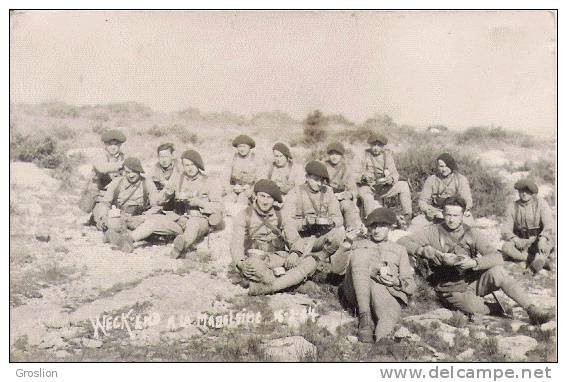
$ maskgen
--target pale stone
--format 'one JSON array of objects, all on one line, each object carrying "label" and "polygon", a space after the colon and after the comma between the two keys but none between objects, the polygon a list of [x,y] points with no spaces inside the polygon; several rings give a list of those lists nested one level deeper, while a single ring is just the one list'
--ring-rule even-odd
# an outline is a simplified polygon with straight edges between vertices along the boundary
[{"label": "pale stone", "polygon": [[289,337],[281,338],[272,340],[262,347],[266,355],[271,361],[282,362],[298,362],[307,360],[316,359],[317,347],[300,336]]},{"label": "pale stone", "polygon": [[497,337],[497,346],[498,352],[504,355],[508,360],[513,361],[525,361],[527,357],[526,358],[526,353],[533,350],[537,347],[537,342],[534,338],[522,335],[517,336],[509,337]]}]

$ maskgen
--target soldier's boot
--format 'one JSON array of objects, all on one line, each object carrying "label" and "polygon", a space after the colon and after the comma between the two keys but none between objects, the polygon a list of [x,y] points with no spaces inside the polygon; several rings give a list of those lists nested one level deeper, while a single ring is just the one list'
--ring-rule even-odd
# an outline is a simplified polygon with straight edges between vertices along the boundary
[{"label": "soldier's boot", "polygon": [[257,295],[274,293],[278,291],[286,289],[301,283],[315,271],[317,265],[315,259],[312,257],[308,257],[301,259],[299,265],[289,270],[283,275],[277,278],[274,277],[274,281],[267,283],[251,283],[249,289],[249,295]]},{"label": "soldier's boot", "polygon": [[526,313],[527,313],[531,323],[535,325],[540,325],[552,320],[556,315],[552,312],[547,312],[542,309],[534,304],[530,304],[526,309]]},{"label": "soldier's boot", "polygon": [[538,273],[538,272],[542,270],[546,263],[546,256],[540,253],[537,253],[534,258],[533,260],[529,265],[529,269],[534,275]]},{"label": "soldier's boot", "polygon": [[374,343],[374,326],[372,318],[370,312],[363,312],[359,314],[358,330],[357,335],[360,342],[367,343]]},{"label": "soldier's boot", "polygon": [[129,232],[125,232],[121,237],[118,244],[118,247],[122,252],[127,253],[132,253],[134,248],[134,241],[131,236]]},{"label": "soldier's boot", "polygon": [[185,257],[185,251],[186,243],[184,238],[183,235],[177,235],[173,241],[173,245],[172,249],[170,253],[170,257],[174,259],[181,259]]}]

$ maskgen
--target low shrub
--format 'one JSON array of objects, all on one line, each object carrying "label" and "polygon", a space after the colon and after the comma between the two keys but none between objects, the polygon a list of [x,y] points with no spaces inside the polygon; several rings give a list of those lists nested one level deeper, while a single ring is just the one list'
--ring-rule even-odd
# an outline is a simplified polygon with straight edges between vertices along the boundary
[{"label": "low shrub", "polygon": [[56,141],[52,137],[46,136],[35,137],[22,135],[18,133],[16,133],[11,136],[10,145],[10,159],[26,162],[34,162],[40,167],[52,169],[56,168],[62,164],[65,160],[65,154],[58,149]]},{"label": "low shrub", "polygon": [[313,144],[320,143],[326,140],[328,134],[325,128],[328,124],[328,120],[326,118],[320,111],[316,110],[308,115],[306,119],[302,122],[304,127],[303,132],[304,143],[308,145]]}]

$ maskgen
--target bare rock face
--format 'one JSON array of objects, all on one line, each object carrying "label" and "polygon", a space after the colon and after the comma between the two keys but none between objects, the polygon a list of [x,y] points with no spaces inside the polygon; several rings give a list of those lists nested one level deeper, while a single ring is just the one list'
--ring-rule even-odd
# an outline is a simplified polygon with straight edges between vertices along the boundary
[{"label": "bare rock face", "polygon": [[285,362],[299,362],[307,360],[312,360],[316,359],[317,347],[300,336],[291,336],[293,337],[288,337],[276,339],[270,341],[262,347],[263,350],[270,361]]},{"label": "bare rock face", "polygon": [[497,348],[499,353],[504,355],[508,360],[513,361],[525,361],[527,357],[526,358],[526,353],[536,348],[537,342],[534,338],[522,335],[517,336],[509,337],[497,337]]},{"label": "bare rock face", "polygon": [[470,348],[458,354],[456,358],[460,361],[464,361],[472,359],[472,358],[474,354],[474,349]]},{"label": "bare rock face", "polygon": [[327,329],[330,333],[334,335],[338,334],[337,332],[337,328],[345,324],[356,321],[356,318],[351,316],[346,312],[342,311],[340,312],[334,311],[319,317],[317,321],[318,325],[323,327]]}]

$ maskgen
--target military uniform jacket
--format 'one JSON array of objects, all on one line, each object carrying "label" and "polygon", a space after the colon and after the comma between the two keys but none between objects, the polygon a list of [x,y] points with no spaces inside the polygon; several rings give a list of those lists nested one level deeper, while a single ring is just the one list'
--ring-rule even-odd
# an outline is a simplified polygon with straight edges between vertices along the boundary
[{"label": "military uniform jacket", "polygon": [[234,155],[231,169],[230,182],[231,185],[237,185],[235,184],[246,185],[253,185],[257,179],[258,164],[256,163],[255,154],[251,152],[246,157],[242,157],[237,153]]},{"label": "military uniform jacket", "polygon": [[423,186],[423,189],[420,195],[418,204],[420,208],[425,214],[434,214],[438,209],[442,208],[442,204],[445,198],[459,196],[465,200],[467,209],[471,209],[473,205],[471,192],[467,178],[463,174],[453,172],[445,178],[438,177],[437,175],[432,175],[427,178]]},{"label": "military uniform jacket", "polygon": [[394,182],[399,180],[399,174],[396,168],[391,150],[385,149],[377,156],[373,155],[368,148],[364,153],[364,157],[360,167],[359,178],[363,176],[370,180],[374,181],[384,177],[386,172],[389,176],[391,176]]},{"label": "military uniform jacket", "polygon": [[266,179],[274,181],[282,193],[285,195],[292,189],[295,187],[298,176],[298,172],[296,168],[292,162],[288,162],[288,164],[282,167],[279,167],[272,163],[268,165],[265,174]]},{"label": "military uniform jacket", "polygon": [[112,180],[120,177],[122,172],[123,164],[125,156],[121,151],[116,156],[112,156],[107,152],[105,150],[104,155],[101,155],[100,159],[93,163],[93,182],[96,183],[98,189],[103,191]]},{"label": "military uniform jacket", "polygon": [[313,192],[305,182],[291,190],[287,197],[282,210],[283,217],[292,220],[298,232],[303,230],[304,218],[308,215],[330,218],[333,222],[335,227],[339,227],[343,225],[343,217],[341,212],[339,203],[331,188],[327,186],[323,186],[319,192]]},{"label": "military uniform jacket", "polygon": [[194,178],[188,178],[184,173],[178,172],[174,172],[162,191],[160,191],[157,200],[159,205],[163,205],[173,198],[177,202],[183,200],[188,210],[207,215],[223,212],[223,206],[221,200],[221,189],[216,181],[199,172]]},{"label": "military uniform jacket", "polygon": [[334,166],[328,160],[325,162],[329,175],[330,180],[329,184],[335,193],[346,191],[356,192],[356,184],[352,176],[352,173],[343,158],[340,163]]},{"label": "military uniform jacket", "polygon": [[528,203],[524,203],[519,200],[512,203],[507,210],[504,221],[502,225],[502,234],[505,240],[509,240],[517,236],[526,239],[532,236],[541,236],[545,237],[549,240],[553,240],[553,227],[554,223],[551,210],[549,206],[545,200],[539,196],[535,195]]},{"label": "military uniform jacket", "polygon": [[252,248],[257,249],[261,249],[269,247],[269,252],[284,251],[287,249],[291,251],[296,250],[301,251],[301,239],[292,222],[279,214],[273,209],[266,213],[262,212],[255,204],[249,206],[238,214],[234,220],[234,224],[230,247],[231,254],[232,258],[235,263],[245,258],[247,250]]},{"label": "military uniform jacket", "polygon": [[351,256],[356,256],[360,252],[366,252],[370,261],[369,265],[371,273],[375,274],[382,267],[387,266],[390,270],[390,274],[400,281],[400,286],[386,286],[391,295],[402,300],[407,304],[408,300],[408,296],[414,293],[416,288],[413,269],[410,265],[406,249],[401,245],[388,241],[377,243],[370,240],[360,240],[353,243]]},{"label": "military uniform jacket", "polygon": [[109,206],[114,205],[123,211],[135,215],[140,214],[152,205],[157,205],[157,191],[153,182],[143,177],[135,183],[130,183],[126,177],[122,176],[113,180],[108,186],[103,196],[102,202]]}]

